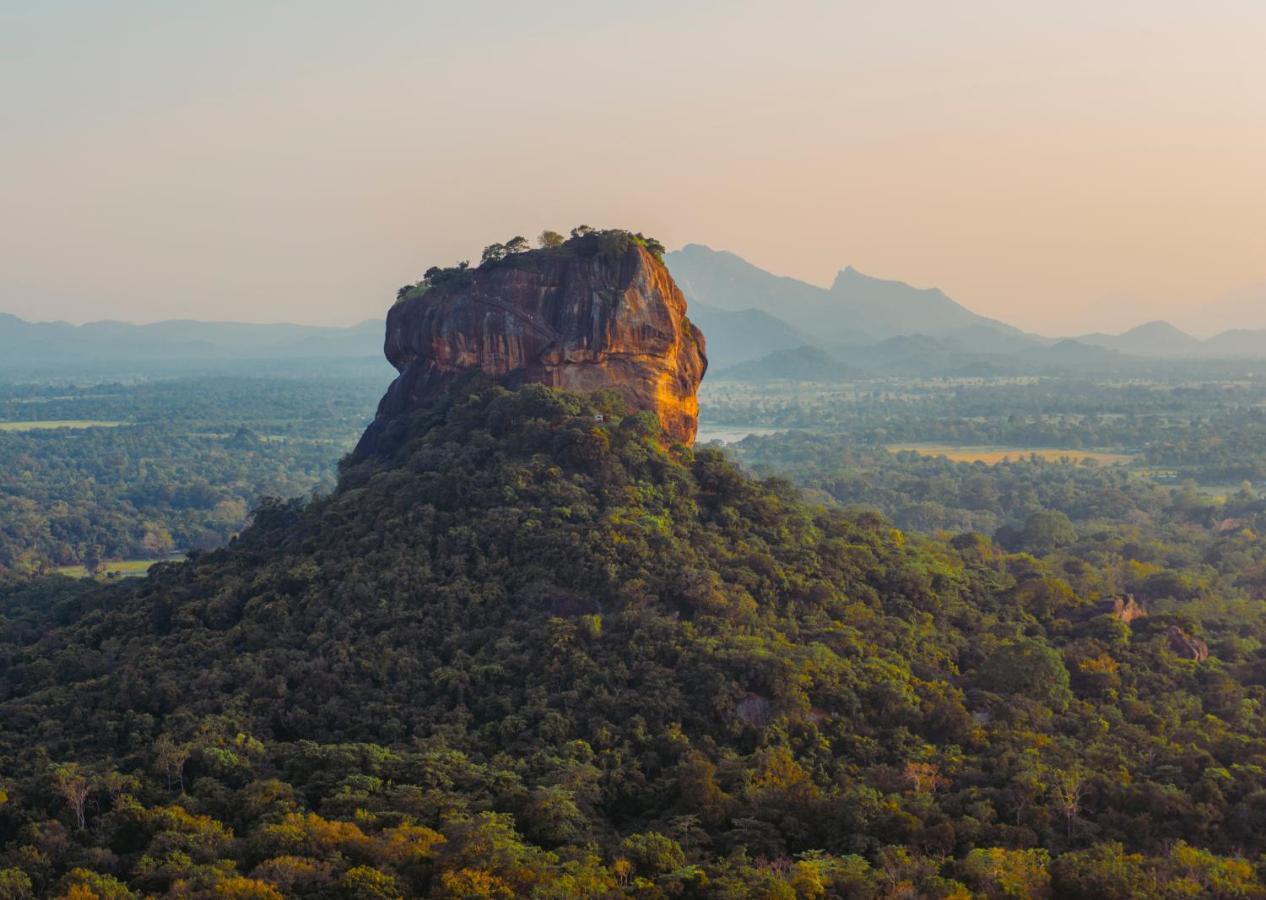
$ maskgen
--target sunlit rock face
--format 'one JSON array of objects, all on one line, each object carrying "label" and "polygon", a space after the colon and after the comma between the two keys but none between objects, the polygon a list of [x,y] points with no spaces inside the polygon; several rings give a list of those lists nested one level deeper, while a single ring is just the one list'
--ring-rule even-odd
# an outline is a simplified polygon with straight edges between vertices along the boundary
[{"label": "sunlit rock face", "polygon": [[[400,373],[378,405],[378,422],[427,407],[474,373],[483,373],[512,388],[531,382],[582,393],[606,388],[620,393],[632,409],[654,411],[667,434],[688,445],[695,440],[698,412],[697,391],[707,366],[704,337],[687,319],[685,299],[662,263],[642,246],[631,244],[618,253],[582,253],[570,249],[519,254],[493,266],[471,270],[455,284],[443,284],[397,302],[387,317],[385,355]],[[372,442],[373,426],[365,439]]]}]

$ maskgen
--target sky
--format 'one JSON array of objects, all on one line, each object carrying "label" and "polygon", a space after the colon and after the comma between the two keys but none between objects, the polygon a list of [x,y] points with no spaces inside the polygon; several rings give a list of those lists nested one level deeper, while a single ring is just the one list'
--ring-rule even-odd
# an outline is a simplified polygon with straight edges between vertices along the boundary
[{"label": "sky", "polygon": [[846,0],[578,2],[239,0],[179,4],[164,0],[0,0],[0,310],[35,319],[150,321],[171,318],[346,324],[383,315],[399,287],[433,265],[475,258],[487,243],[583,223],[642,231],[673,247],[695,242],[731,251],[768,270],[827,285],[842,267],[943,290],[975,311],[1048,335],[1118,329],[1161,317],[1199,333],[1266,325],[1266,8],[1262,1],[856,2]]}]

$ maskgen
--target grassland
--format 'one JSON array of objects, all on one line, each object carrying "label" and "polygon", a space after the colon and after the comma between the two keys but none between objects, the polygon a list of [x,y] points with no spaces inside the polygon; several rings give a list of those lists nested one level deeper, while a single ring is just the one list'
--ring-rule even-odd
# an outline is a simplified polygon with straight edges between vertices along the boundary
[{"label": "grassland", "polygon": [[1077,463],[1087,459],[1098,465],[1121,465],[1133,462],[1133,456],[1124,453],[1066,448],[979,446],[910,443],[889,445],[887,449],[892,452],[912,451],[923,455],[944,457],[956,462],[981,462],[990,465],[1027,458],[1033,455],[1049,461],[1070,460]]},{"label": "grassland", "polygon": [[[154,564],[161,562],[176,561],[184,557],[178,556],[155,559],[139,559],[112,561],[103,564],[103,575],[113,575],[119,577],[143,577]],[[60,567],[56,569],[57,573],[65,576],[81,578],[87,577],[89,573],[85,567],[81,565]]]},{"label": "grassland", "polygon": [[25,432],[41,430],[67,429],[108,428],[120,426],[127,423],[116,421],[81,420],[42,420],[38,421],[26,421],[0,422],[0,432]]}]

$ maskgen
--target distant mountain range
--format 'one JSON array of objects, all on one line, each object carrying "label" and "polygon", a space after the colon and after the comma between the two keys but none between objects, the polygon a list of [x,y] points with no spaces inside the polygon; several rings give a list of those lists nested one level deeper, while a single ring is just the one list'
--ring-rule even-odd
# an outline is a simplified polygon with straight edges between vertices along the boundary
[{"label": "distant mountain range", "polygon": [[974,335],[976,340],[995,340],[1005,345],[1025,340],[1025,333],[1002,322],[977,315],[936,289],[918,289],[902,282],[874,278],[849,267],[839,272],[830,289],[766,272],[734,254],[691,243],[665,257],[669,269],[693,306],[699,304],[728,311],[761,310],[779,319],[803,335],[812,335],[815,344],[829,348],[869,344],[891,337],[915,333],[939,337]]},{"label": "distant mountain range", "polygon": [[[713,378],[751,380],[758,371],[771,379],[789,379],[817,368],[821,380],[841,380],[839,365],[886,374],[998,375],[1068,370],[1129,371],[1158,358],[1197,360],[1266,359],[1266,330],[1234,330],[1202,341],[1165,322],[1150,322],[1118,335],[1092,334],[1060,339],[1028,333],[998,320],[978,315],[941,291],[868,276],[850,266],[840,271],[830,289],[764,271],[735,254],[692,243],[666,256],[665,260],[709,339]],[[707,314],[719,318],[726,312],[730,317],[715,335],[702,323]],[[810,355],[793,365],[790,352],[807,345],[828,355]],[[763,365],[744,365],[760,359]]]},{"label": "distant mountain range", "polygon": [[773,381],[805,381],[828,382],[844,381],[866,374],[864,370],[846,364],[825,351],[813,346],[800,346],[794,348],[775,351],[759,359],[746,361],[722,370],[722,376],[726,381],[763,383]]},{"label": "distant mountain range", "polygon": [[1150,356],[1187,356],[1196,353],[1203,343],[1167,322],[1153,321],[1139,326],[1117,335],[1097,333],[1085,335],[1077,339],[1081,343],[1108,348],[1135,355]]},{"label": "distant mountain range", "polygon": [[761,309],[752,308],[734,311],[713,307],[698,301],[690,301],[687,315],[704,333],[710,370],[719,371],[775,353],[794,349],[810,343],[809,339],[789,324]]},{"label": "distant mountain range", "polygon": [[1113,349],[1136,356],[1169,358],[1226,359],[1266,359],[1266,330],[1236,329],[1226,331],[1204,340],[1195,337],[1166,322],[1158,321],[1144,324],[1117,335],[1091,334],[1076,339],[1081,343]]},{"label": "distant mountain range", "polygon": [[102,321],[75,326],[64,322],[31,322],[0,312],[0,368],[80,370],[105,365],[197,365],[257,359],[274,361],[340,359],[382,360],[383,324],[372,319],[349,327],[339,327],[174,320],[141,325],[112,321]]},{"label": "distant mountain range", "polygon": [[[1196,361],[1266,359],[1266,330],[1233,329],[1202,341],[1166,322],[1149,322],[1120,334],[1095,333],[1062,339],[1033,334],[973,312],[937,288],[917,288],[900,281],[875,278],[847,266],[828,289],[763,270],[734,254],[691,243],[664,258],[689,302],[689,316],[706,334],[711,379],[841,381],[861,373],[981,376],[1069,371],[1130,372],[1164,359]],[[216,366],[254,358],[279,366],[338,359],[382,365],[383,325],[374,319],[345,328],[295,325],[174,320],[142,325],[106,320],[77,326],[62,322],[30,322],[0,312],[0,369],[83,371],[95,368]]]}]

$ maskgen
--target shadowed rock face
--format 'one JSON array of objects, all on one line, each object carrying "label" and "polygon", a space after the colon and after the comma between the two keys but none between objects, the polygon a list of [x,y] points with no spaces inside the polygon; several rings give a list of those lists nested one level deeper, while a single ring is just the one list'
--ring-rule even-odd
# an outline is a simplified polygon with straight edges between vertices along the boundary
[{"label": "shadowed rock face", "polygon": [[[654,411],[668,435],[692,445],[697,429],[697,390],[707,367],[703,335],[687,320],[685,299],[662,263],[640,246],[632,245],[619,254],[537,251],[517,256],[491,267],[474,269],[461,285],[442,285],[396,303],[387,318],[385,354],[400,373],[379,404],[377,426],[393,417],[426,408],[472,374],[483,373],[512,388],[530,382],[582,392],[611,388],[621,394],[633,409]],[[361,445],[373,444],[373,425]]]}]

